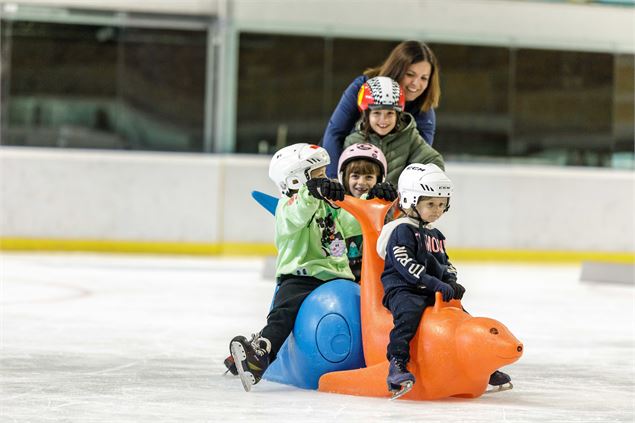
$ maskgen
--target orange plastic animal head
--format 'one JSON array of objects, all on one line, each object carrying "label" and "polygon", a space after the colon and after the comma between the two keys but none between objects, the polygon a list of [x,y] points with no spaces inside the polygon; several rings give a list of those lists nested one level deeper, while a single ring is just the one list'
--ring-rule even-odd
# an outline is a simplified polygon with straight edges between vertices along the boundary
[{"label": "orange plastic animal head", "polygon": [[523,352],[523,344],[510,332],[506,326],[496,320],[482,317],[471,317],[457,326],[455,334],[457,355],[458,362],[462,363],[463,370],[472,377],[477,377],[482,374],[489,375],[495,370],[518,360]]}]

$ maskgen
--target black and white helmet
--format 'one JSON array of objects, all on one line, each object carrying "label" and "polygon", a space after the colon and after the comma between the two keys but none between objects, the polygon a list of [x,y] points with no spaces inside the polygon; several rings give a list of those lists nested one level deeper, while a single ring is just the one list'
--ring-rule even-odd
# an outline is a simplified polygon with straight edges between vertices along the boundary
[{"label": "black and white helmet", "polygon": [[438,166],[434,164],[424,164],[414,163],[407,166],[400,175],[398,182],[398,190],[401,208],[405,210],[416,206],[420,197],[447,197],[449,203],[449,197],[451,197],[453,192],[453,186],[452,182]]},{"label": "black and white helmet", "polygon": [[358,93],[358,99],[357,103],[360,111],[382,109],[393,109],[399,112],[403,111],[405,106],[405,97],[403,91],[397,82],[388,77],[378,76],[368,80],[363,84]]}]

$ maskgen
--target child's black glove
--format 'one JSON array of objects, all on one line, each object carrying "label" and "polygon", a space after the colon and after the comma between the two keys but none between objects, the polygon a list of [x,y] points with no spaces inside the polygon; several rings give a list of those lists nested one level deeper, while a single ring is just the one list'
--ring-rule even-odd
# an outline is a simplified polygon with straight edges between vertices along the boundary
[{"label": "child's black glove", "polygon": [[456,273],[454,272],[449,272],[448,270],[448,266],[444,266],[444,268],[441,280],[447,283],[456,283],[457,279]]},{"label": "child's black glove", "polygon": [[326,200],[340,201],[344,199],[344,188],[340,182],[326,178],[315,178],[307,181],[306,185],[310,194],[317,199]]},{"label": "child's black glove", "polygon": [[397,197],[397,192],[394,186],[389,182],[381,182],[374,185],[369,192],[367,199],[377,198],[390,201],[394,201]]},{"label": "child's black glove", "polygon": [[448,282],[448,283],[453,290],[454,294],[453,298],[458,300],[462,299],[463,296],[465,292],[466,291],[464,287],[455,281],[453,282]]},{"label": "child's black glove", "polygon": [[454,291],[451,285],[440,280],[436,278],[432,277],[432,281],[430,284],[429,289],[435,292],[440,292],[442,295],[443,301],[448,302],[454,297]]}]

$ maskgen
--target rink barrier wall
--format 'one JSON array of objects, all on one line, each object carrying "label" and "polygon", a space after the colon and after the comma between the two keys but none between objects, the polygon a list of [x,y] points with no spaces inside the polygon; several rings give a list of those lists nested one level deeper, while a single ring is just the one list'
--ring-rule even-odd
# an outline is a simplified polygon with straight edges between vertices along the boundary
[{"label": "rink barrier wall", "polygon": [[[267,176],[269,157],[249,155],[214,155],[5,147],[0,148],[0,249],[7,251],[84,251],[213,255],[275,255],[273,219],[250,197],[253,189],[275,195],[275,188]],[[467,164],[450,162],[446,170],[456,186],[450,210],[437,225],[448,238],[448,248],[455,260],[565,262],[589,260],[628,263],[635,261],[634,212],[635,179],[632,171],[592,168],[568,168],[491,164]]]}]

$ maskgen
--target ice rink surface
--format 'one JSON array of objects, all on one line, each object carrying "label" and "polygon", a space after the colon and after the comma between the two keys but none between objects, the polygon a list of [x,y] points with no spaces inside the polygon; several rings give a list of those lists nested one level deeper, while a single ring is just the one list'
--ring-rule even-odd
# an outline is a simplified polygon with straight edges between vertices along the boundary
[{"label": "ice rink surface", "polygon": [[55,254],[0,254],[1,321],[0,422],[206,422],[221,421],[384,422],[634,422],[634,290],[632,286],[579,282],[580,268],[573,266],[456,263],[461,281],[467,288],[464,305],[473,315],[491,317],[502,321],[525,345],[525,353],[518,362],[504,369],[512,376],[515,389],[474,399],[450,399],[424,402],[398,401],[320,393],[264,381],[247,394],[237,378],[223,375],[229,340],[238,333],[247,335],[262,328],[275,284],[261,276],[264,260]]}]

